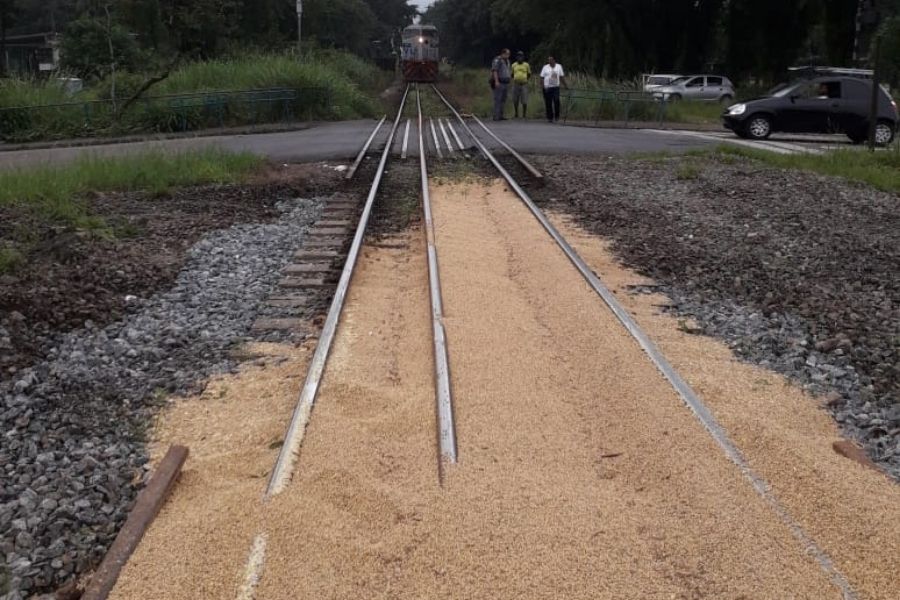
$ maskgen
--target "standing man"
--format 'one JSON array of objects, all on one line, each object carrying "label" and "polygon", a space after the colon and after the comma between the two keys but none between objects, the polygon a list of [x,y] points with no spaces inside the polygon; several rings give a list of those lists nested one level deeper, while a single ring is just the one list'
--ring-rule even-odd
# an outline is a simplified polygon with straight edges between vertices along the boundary
[{"label": "standing man", "polygon": [[558,64],[553,56],[549,56],[547,64],[543,68],[540,74],[542,81],[547,120],[551,123],[558,122],[560,115],[560,86],[568,87],[565,81],[565,74],[562,65]]},{"label": "standing man", "polygon": [[510,53],[509,49],[504,48],[498,56],[494,58],[491,69],[492,73],[493,89],[493,105],[494,111],[493,120],[498,121],[505,120],[503,114],[508,94],[508,88],[510,81],[511,75],[509,59]]},{"label": "standing man", "polygon": [[532,72],[529,63],[525,61],[525,56],[522,50],[517,53],[516,61],[511,65],[513,89],[512,97],[515,113],[515,117],[519,118],[519,104],[522,103],[522,118],[527,118],[528,89],[528,85]]}]

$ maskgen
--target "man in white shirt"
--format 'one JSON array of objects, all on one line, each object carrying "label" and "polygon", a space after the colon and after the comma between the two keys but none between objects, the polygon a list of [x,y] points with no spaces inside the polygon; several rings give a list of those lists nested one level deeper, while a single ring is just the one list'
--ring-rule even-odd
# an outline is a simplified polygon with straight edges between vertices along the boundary
[{"label": "man in white shirt", "polygon": [[553,56],[549,56],[547,64],[543,68],[540,74],[543,84],[543,89],[546,111],[546,115],[548,122],[558,122],[560,115],[560,86],[568,87],[565,81],[565,74],[562,65],[558,64]]}]

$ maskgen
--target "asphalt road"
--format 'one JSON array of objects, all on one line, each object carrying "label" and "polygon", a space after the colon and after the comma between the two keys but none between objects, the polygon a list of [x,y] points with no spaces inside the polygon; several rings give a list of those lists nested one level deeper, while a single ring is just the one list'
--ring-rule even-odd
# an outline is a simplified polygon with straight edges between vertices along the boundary
[{"label": "asphalt road", "polygon": [[[234,151],[248,151],[282,162],[306,162],[324,160],[346,161],[356,155],[375,125],[376,121],[358,120],[318,124],[304,130],[284,132],[197,137],[76,147],[63,147],[0,152],[0,169],[47,164],[61,164],[85,155],[114,156],[154,149],[177,152],[206,147],[219,147]],[[774,136],[767,142],[752,142],[741,140],[726,132],[698,132],[674,130],[630,129],[608,129],[510,120],[498,123],[487,123],[499,136],[516,149],[524,153],[589,155],[663,151],[676,152],[731,143],[782,153],[809,152],[821,153],[831,148],[847,147],[846,139],[832,136]],[[417,151],[417,130],[412,122],[409,138],[410,155],[415,156]],[[470,126],[489,147],[496,148],[497,144],[470,120]],[[405,125],[403,121],[394,149],[395,153],[400,154]],[[376,139],[376,147],[383,143],[390,125],[388,121]],[[425,137],[430,148],[434,147],[434,137],[427,121]],[[472,143],[459,126],[454,124],[455,129],[465,146]],[[440,129],[437,125],[435,130],[441,147],[446,145]]]},{"label": "asphalt road", "polygon": [[[321,160],[346,160],[356,155],[375,125],[375,121],[349,121],[323,124],[299,131],[274,133],[187,138],[78,147],[38,149],[0,152],[0,169],[43,164],[60,164],[85,155],[115,156],[152,149],[163,149],[167,152],[177,152],[206,147],[220,147],[235,151],[247,151],[263,155],[280,162],[303,162]],[[489,125],[507,142],[522,152],[589,154],[665,151],[678,151],[712,145],[713,141],[689,136],[640,130],[583,128],[572,126],[552,125],[541,122],[522,122],[508,121]],[[417,133],[413,124],[410,135],[410,148],[415,155]],[[382,144],[388,129],[388,122],[378,137]],[[469,143],[461,131],[457,130],[465,143]],[[400,140],[394,150],[400,151]],[[430,128],[426,128],[426,134],[430,136]]]}]

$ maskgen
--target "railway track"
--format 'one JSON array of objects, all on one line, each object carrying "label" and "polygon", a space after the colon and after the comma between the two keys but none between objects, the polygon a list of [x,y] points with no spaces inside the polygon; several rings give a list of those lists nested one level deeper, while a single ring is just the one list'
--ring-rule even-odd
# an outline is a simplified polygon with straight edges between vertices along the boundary
[{"label": "railway track", "polygon": [[[457,444],[450,371],[452,364],[448,350],[453,342],[445,331],[440,278],[439,248],[430,197],[428,154],[444,160],[460,156],[473,149],[488,161],[553,240],[572,265],[634,340],[706,430],[721,452],[728,458],[796,540],[799,550],[812,557],[845,599],[857,598],[856,592],[828,555],[779,501],[769,485],[753,468],[703,401],[671,364],[666,357],[529,196],[525,188],[504,164],[512,159],[535,181],[541,181],[542,174],[491,131],[487,125],[473,117],[471,125],[436,87],[423,89],[407,87],[380,152],[380,159],[350,242],[320,338],[286,436],[266,491],[267,499],[285,492],[298,463],[305,430],[310,420],[358,257],[366,236],[366,229],[389,163],[394,153],[403,159],[414,151],[418,158],[428,271],[433,350],[436,428],[439,452],[437,467],[439,479],[460,460],[464,460],[466,450]],[[254,541],[241,598],[251,598],[264,561],[266,537],[262,532]],[[297,255],[300,262],[344,256],[335,246],[347,243],[334,236],[333,247],[302,251]],[[325,235],[338,234],[337,227],[349,229],[352,206],[339,206],[340,221],[322,223]],[[437,98],[447,115],[426,116],[422,106],[423,92]],[[476,131],[506,150],[510,158],[499,159]],[[371,135],[350,172],[352,176],[382,125],[384,119]],[[402,120],[406,109],[414,103],[416,111],[414,119]],[[299,266],[289,268],[306,277],[313,267]],[[284,297],[273,300],[289,304],[298,298]]]}]

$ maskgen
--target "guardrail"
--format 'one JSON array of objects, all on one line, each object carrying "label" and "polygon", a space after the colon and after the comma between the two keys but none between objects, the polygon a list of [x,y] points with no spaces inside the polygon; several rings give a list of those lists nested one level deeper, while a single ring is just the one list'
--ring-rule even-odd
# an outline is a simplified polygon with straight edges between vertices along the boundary
[{"label": "guardrail", "polygon": [[247,125],[312,118],[328,114],[334,110],[334,100],[328,88],[308,87],[205,92],[142,97],[123,110],[126,101],[98,100],[35,106],[24,106],[0,108],[0,138],[9,141],[24,141],[53,138],[94,136],[98,134],[140,132],[176,132],[231,125]]}]

